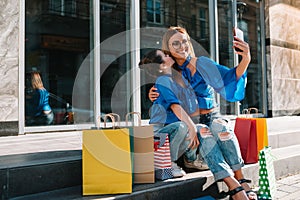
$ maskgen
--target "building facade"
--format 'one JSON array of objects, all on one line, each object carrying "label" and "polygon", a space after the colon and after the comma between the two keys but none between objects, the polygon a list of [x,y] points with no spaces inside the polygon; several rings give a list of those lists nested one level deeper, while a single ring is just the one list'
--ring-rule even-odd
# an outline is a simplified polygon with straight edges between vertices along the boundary
[{"label": "building facade", "polygon": [[[148,120],[151,103],[147,94],[154,81],[138,69],[138,61],[149,49],[160,48],[162,35],[169,26],[181,25],[188,30],[197,56],[208,56],[229,67],[235,67],[239,58],[234,53],[232,47],[232,28],[236,26],[243,31],[245,40],[250,44],[252,59],[248,69],[248,80],[245,99],[240,102],[230,103],[218,96],[218,102],[222,115],[238,116],[244,108],[255,107],[263,117],[274,117],[288,115],[299,115],[300,111],[300,1],[273,0],[246,0],[242,1],[220,0],[182,0],[178,1],[164,0],[106,0],[102,1],[92,0],[27,0],[15,2],[0,0],[1,7],[0,16],[0,42],[1,46],[0,53],[0,136],[23,134],[29,132],[39,132],[80,130],[94,126],[104,113],[119,113],[122,122],[126,113],[133,111],[141,112],[143,120]],[[54,113],[54,120],[51,125],[33,126],[27,123],[26,114],[31,105],[29,101],[31,91],[30,72],[37,71],[41,74],[44,86],[50,93],[50,105]]]}]

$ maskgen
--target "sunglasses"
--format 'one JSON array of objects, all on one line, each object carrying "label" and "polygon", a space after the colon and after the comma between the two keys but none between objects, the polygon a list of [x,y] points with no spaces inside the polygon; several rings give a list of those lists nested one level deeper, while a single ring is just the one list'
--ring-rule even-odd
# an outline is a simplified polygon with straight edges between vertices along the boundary
[{"label": "sunglasses", "polygon": [[177,50],[183,47],[181,46],[184,45],[185,47],[188,46],[188,40],[184,40],[186,39],[182,40],[181,42],[178,40],[172,42],[171,44],[174,49]]}]

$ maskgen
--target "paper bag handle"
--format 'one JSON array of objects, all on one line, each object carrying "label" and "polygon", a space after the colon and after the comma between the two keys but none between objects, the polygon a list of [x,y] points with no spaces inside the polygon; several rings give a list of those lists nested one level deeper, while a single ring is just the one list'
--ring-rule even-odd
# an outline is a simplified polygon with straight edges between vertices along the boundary
[{"label": "paper bag handle", "polygon": [[242,110],[242,114],[246,114],[244,115],[248,114],[249,110],[248,112],[248,108],[247,110],[246,108]]},{"label": "paper bag handle", "polygon": [[[126,126],[128,126],[128,121],[129,115],[137,115],[138,117],[138,126],[141,126],[141,114],[138,112],[131,112],[127,113],[125,118],[126,122]],[[134,124],[134,119],[133,122]]]},{"label": "paper bag handle", "polygon": [[256,115],[257,113],[258,115],[258,109],[253,107],[252,108],[248,108],[248,114],[251,114],[251,111],[254,110]]},{"label": "paper bag handle", "polygon": [[101,116],[98,116],[97,119],[96,124],[96,128],[99,129],[100,129],[101,120]]},{"label": "paper bag handle", "polygon": [[115,129],[115,119],[113,115],[109,114],[105,114],[104,117],[104,128],[106,128],[106,121],[108,117],[111,119],[112,123],[112,128]]},{"label": "paper bag handle", "polygon": [[[117,117],[115,119],[117,120],[119,128],[120,126],[120,115],[119,115],[116,113],[109,113],[107,114],[114,116],[112,117]],[[115,120],[115,122],[116,122],[116,121]]]},{"label": "paper bag handle", "polygon": [[256,115],[258,115],[258,109],[254,107],[250,107],[252,108],[247,108],[249,109],[246,108],[242,110],[242,113],[243,117],[250,118],[251,118],[251,111],[254,110]]}]

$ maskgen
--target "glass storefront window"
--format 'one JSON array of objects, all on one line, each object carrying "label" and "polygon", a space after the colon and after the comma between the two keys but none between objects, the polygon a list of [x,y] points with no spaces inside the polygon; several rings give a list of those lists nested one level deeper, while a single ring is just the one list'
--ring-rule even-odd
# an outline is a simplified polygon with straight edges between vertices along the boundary
[{"label": "glass storefront window", "polygon": [[126,113],[131,112],[131,79],[130,70],[132,69],[133,65],[131,61],[131,53],[130,47],[131,43],[130,42],[130,0],[105,0],[100,3],[100,55],[100,75],[101,115],[113,112],[121,116],[122,120]]},{"label": "glass storefront window", "polygon": [[[150,49],[157,48],[161,48],[161,44],[162,36],[169,26],[175,26],[179,25],[186,28],[191,38],[195,52],[197,57],[202,55],[209,56],[210,49],[209,24],[209,9],[208,0],[193,0],[186,3],[182,1],[148,0],[142,0],[140,4],[141,9],[140,11],[141,41],[141,59]],[[142,117],[145,119],[149,119],[149,109],[152,104],[148,98],[148,90],[152,87],[155,80],[142,72],[141,75],[141,87]],[[160,16],[160,21],[157,21],[158,17],[157,16]],[[154,11],[156,11],[156,18],[154,16]]]},{"label": "glass storefront window", "polygon": [[264,112],[264,104],[266,97],[263,87],[266,87],[264,80],[266,77],[263,76],[263,67],[262,48],[261,33],[262,35],[261,13],[260,9],[263,5],[263,1],[257,1],[245,0],[237,3],[237,9],[238,13],[237,24],[244,32],[245,39],[249,42],[251,53],[251,62],[248,68],[248,79],[246,91],[246,95],[245,99],[240,102],[241,104],[240,109],[241,111],[246,108],[254,107],[258,109],[259,113],[268,114]]},{"label": "glass storefront window", "polygon": [[87,57],[93,49],[93,24],[92,1],[88,0],[26,0],[25,4],[26,8],[25,29],[25,94],[25,122],[26,126],[35,126],[46,125],[42,123],[36,123],[36,113],[31,112],[35,109],[36,104],[32,100],[34,95],[34,91],[32,87],[30,74],[34,71],[38,72],[42,79],[44,87],[49,93],[49,103],[54,115],[53,122],[49,125],[73,124],[76,118],[78,123],[93,122],[94,110],[94,102],[93,85],[89,78],[84,82],[81,89],[86,91],[85,100],[86,104],[80,108],[74,106],[74,96],[78,95],[77,91],[80,89],[75,87],[76,76],[85,61],[87,73],[93,74],[93,60],[86,61]]},{"label": "glass storefront window", "polygon": [[[249,42],[251,54],[251,62],[247,71],[247,82],[245,98],[241,101],[240,100],[239,110],[236,110],[236,103],[230,103],[221,98],[220,101],[221,114],[234,115],[240,113],[244,109],[252,107],[258,108],[259,112],[263,113],[263,76],[262,67],[261,36],[260,10],[261,2],[253,1],[243,0],[245,1],[238,1],[236,7],[237,27],[243,31],[245,41]],[[219,50],[219,62],[224,65],[231,67],[235,67],[234,58],[234,53],[232,48],[233,34],[232,30],[233,26],[234,17],[232,0],[224,1],[218,1],[218,8]]]},{"label": "glass storefront window", "polygon": [[[44,86],[50,93],[49,102],[54,114],[54,119],[51,125],[82,124],[90,124],[95,122],[95,117],[112,112],[117,113],[122,117],[133,109],[133,100],[136,96],[132,81],[134,79],[132,70],[137,68],[135,61],[135,55],[140,52],[140,58],[151,49],[161,47],[162,36],[168,27],[179,25],[186,28],[191,37],[196,56],[211,56],[214,52],[211,46],[216,41],[210,41],[212,37],[210,33],[215,23],[209,17],[214,15],[209,13],[211,2],[207,0],[193,0],[188,3],[183,1],[149,0],[140,1],[140,13],[135,15],[130,14],[132,6],[130,0],[108,0],[100,1],[98,13],[93,14],[94,6],[91,0],[26,0],[25,37],[25,120],[26,126],[34,126],[38,124],[30,124],[27,115],[31,109],[32,86],[29,73],[36,71],[40,73]],[[237,24],[244,32],[245,39],[250,43],[252,59],[248,72],[248,81],[246,98],[241,103],[240,109],[252,107],[262,108],[262,69],[258,66],[262,63],[260,43],[260,3],[245,0],[243,3],[238,2],[238,17]],[[218,46],[219,63],[230,67],[234,67],[234,56],[232,48],[232,29],[234,16],[232,6],[232,1],[218,1],[217,9],[218,15],[217,23],[218,27]],[[152,104],[148,98],[148,92],[155,81],[141,72],[139,81],[141,86],[141,110],[143,119],[149,119],[149,109]],[[236,103],[229,103],[220,98],[221,114],[236,114]],[[140,41],[135,41],[131,24],[133,16],[140,17]],[[99,38],[100,47],[94,47],[94,36],[96,32],[96,42]],[[131,49],[138,42],[140,49]],[[99,21],[92,19],[94,15],[98,17]]]},{"label": "glass storefront window", "polygon": [[[263,85],[262,66],[261,37],[260,7],[263,3],[256,1],[232,1],[228,0],[217,1],[217,11],[218,19],[214,22],[209,20],[210,14],[215,15],[209,12],[209,6],[209,1],[189,1],[189,5],[182,1],[161,1],[162,18],[163,24],[157,24],[153,23],[154,17],[149,15],[149,9],[154,11],[155,0],[145,0],[141,2],[141,29],[147,28],[147,31],[141,31],[142,35],[141,46],[141,57],[152,48],[161,48],[161,37],[164,31],[156,29],[161,28],[165,28],[178,25],[185,27],[192,38],[196,56],[204,55],[211,57],[215,56],[210,54],[210,27],[217,23],[218,36],[216,40],[218,44],[218,48],[212,47],[218,50],[218,62],[223,65],[230,67],[234,67],[236,62],[236,58],[232,48],[233,33],[232,30],[234,23],[235,17],[237,17],[237,25],[244,33],[245,40],[249,42],[252,59],[248,69],[248,83],[247,85],[245,99],[240,102],[235,103],[231,103],[221,98],[217,99],[220,106],[221,114],[228,115],[238,115],[244,108],[255,107],[262,113],[263,105]],[[153,84],[153,80],[147,80],[150,78],[141,73],[143,89],[141,94],[142,104],[142,111],[144,119],[149,117],[148,110],[152,103],[148,101],[148,92]],[[235,13],[233,8],[235,2],[237,7],[237,13]],[[238,111],[237,106],[240,105]]]}]

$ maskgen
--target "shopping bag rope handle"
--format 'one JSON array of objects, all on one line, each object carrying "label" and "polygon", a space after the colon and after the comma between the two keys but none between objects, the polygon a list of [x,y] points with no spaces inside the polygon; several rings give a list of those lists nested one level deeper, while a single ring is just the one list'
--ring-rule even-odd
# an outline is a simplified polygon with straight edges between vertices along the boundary
[{"label": "shopping bag rope handle", "polygon": [[112,128],[115,129],[115,119],[113,115],[109,114],[105,114],[104,117],[104,128],[106,128],[106,121],[108,117],[111,119],[112,123]]},{"label": "shopping bag rope handle", "polygon": [[114,116],[112,117],[116,117],[117,122],[119,127],[120,127],[120,115],[119,115],[116,113],[109,113],[107,114]]},{"label": "shopping bag rope handle", "polygon": [[254,110],[256,115],[258,115],[258,109],[254,107],[250,107],[252,108],[246,108],[242,110],[242,115],[243,113],[244,117],[249,118],[251,118],[251,111]]},{"label": "shopping bag rope handle", "polygon": [[[138,126],[141,126],[141,114],[138,112],[129,112],[128,114],[127,112],[125,119],[126,117],[125,121],[126,119],[126,126],[128,126],[128,121],[129,115],[137,115],[138,117]],[[132,120],[133,122],[134,124],[134,120]]]},{"label": "shopping bag rope handle", "polygon": [[251,114],[251,111],[254,110],[256,115],[257,113],[258,115],[258,109],[253,107],[249,108],[248,109],[248,114]]}]

